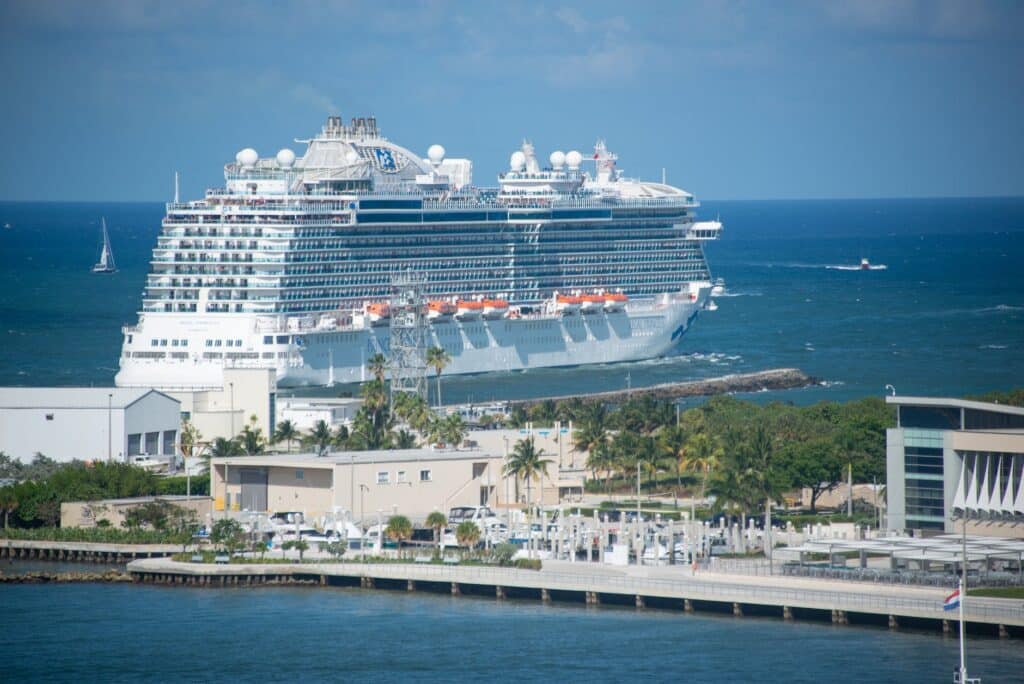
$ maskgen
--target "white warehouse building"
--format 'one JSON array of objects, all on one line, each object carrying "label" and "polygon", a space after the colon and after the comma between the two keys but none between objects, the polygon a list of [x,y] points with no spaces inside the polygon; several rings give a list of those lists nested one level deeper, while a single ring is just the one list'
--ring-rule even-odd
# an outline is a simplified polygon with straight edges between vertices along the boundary
[{"label": "white warehouse building", "polygon": [[179,401],[159,391],[138,388],[42,388],[4,387],[0,389],[0,450],[27,463],[37,452],[62,463],[76,459],[92,461],[102,460],[126,461],[136,456],[169,457],[175,453],[181,416]]}]

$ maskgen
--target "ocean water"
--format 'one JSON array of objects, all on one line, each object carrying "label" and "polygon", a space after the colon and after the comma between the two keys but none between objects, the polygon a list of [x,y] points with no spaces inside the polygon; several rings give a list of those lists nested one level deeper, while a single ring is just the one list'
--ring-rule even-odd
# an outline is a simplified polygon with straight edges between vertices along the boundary
[{"label": "ocean water", "polygon": [[[903,394],[960,395],[1024,385],[1024,198],[962,199],[706,202],[699,212],[702,218],[720,217],[726,228],[722,239],[706,248],[713,273],[727,280],[727,295],[718,299],[719,311],[703,313],[671,357],[640,362],[443,379],[446,400],[454,402],[572,394],[782,367],[798,367],[825,381],[821,387],[760,395],[802,403],[882,394],[887,383]],[[120,326],[134,321],[163,210],[161,204],[0,203],[0,243],[0,385],[100,385],[113,381],[121,339]],[[120,273],[104,276],[88,272],[99,251],[99,217],[106,216]],[[863,256],[886,269],[863,272],[839,268],[856,265]],[[356,389],[341,387],[315,392],[332,394]]]},{"label": "ocean water", "polygon": [[[372,681],[395,682],[546,680],[602,682],[647,681],[741,682],[760,681],[816,684],[823,681],[916,683],[948,682],[958,661],[958,641],[933,632],[893,631],[877,628],[660,611],[512,601],[329,588],[192,589],[130,585],[0,585],[0,649],[6,681],[162,681]],[[1018,681],[1024,666],[1024,651],[1018,642],[979,637],[969,640],[969,672],[989,684]]]}]

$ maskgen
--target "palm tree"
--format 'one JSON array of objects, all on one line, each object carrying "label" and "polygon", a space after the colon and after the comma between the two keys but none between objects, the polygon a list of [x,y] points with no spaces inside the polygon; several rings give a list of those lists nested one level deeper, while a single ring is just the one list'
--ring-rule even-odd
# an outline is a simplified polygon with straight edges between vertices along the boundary
[{"label": "palm tree", "polygon": [[690,436],[685,445],[681,462],[685,469],[692,472],[701,473],[702,479],[701,499],[705,499],[709,474],[716,469],[724,453],[723,449],[715,438],[704,432],[699,432]]},{"label": "palm tree", "polygon": [[386,356],[381,353],[376,353],[367,360],[367,366],[377,381],[383,384],[388,362]]},{"label": "palm tree", "polygon": [[442,532],[447,523],[447,518],[441,511],[432,511],[427,517],[425,521],[426,526],[432,529],[434,533],[434,540],[437,545],[439,551],[442,537]]},{"label": "palm tree", "polygon": [[405,429],[401,429],[396,432],[392,433],[392,437],[391,442],[394,449],[412,449],[416,447],[416,436],[412,433]]},{"label": "palm tree", "polygon": [[402,557],[402,542],[411,537],[412,531],[412,526],[411,522],[407,517],[400,515],[394,515],[389,520],[385,532],[388,538],[396,541],[398,545],[398,556]]},{"label": "palm tree", "polygon": [[481,535],[481,531],[479,526],[475,522],[467,520],[459,524],[456,530],[456,538],[460,546],[464,546],[471,552],[476,545]]},{"label": "palm tree", "polygon": [[345,448],[350,435],[348,427],[344,425],[339,425],[334,433],[332,441],[333,445],[341,449]]},{"label": "palm tree", "polygon": [[223,458],[240,455],[244,453],[242,448],[236,440],[217,437],[210,446],[210,456],[214,458]]},{"label": "palm tree", "polygon": [[455,413],[448,416],[441,421],[441,429],[443,438],[446,443],[453,445],[457,448],[462,442],[468,432],[464,422],[459,414]]},{"label": "palm tree", "polygon": [[9,486],[0,489],[0,508],[4,513],[4,527],[5,533],[8,529],[9,521],[9,517],[19,506],[17,495],[13,486]]},{"label": "palm tree", "polygon": [[578,419],[580,428],[574,433],[575,450],[582,452],[591,452],[607,443],[609,436],[607,406],[602,402],[593,402],[585,406],[581,411]]},{"label": "palm tree", "polygon": [[254,424],[252,425],[246,425],[237,439],[246,454],[251,456],[263,453],[265,448],[266,441],[262,433],[262,429]]},{"label": "palm tree", "polygon": [[547,474],[547,466],[551,464],[553,460],[543,458],[545,454],[543,449],[536,449],[533,436],[517,442],[509,459],[504,468],[505,474],[524,479],[527,487],[527,502],[529,507],[532,503],[531,488],[532,480]]},{"label": "palm tree", "polygon": [[666,459],[672,463],[676,472],[677,480],[677,491],[681,486],[681,475],[683,460],[686,453],[686,447],[689,436],[688,431],[681,426],[674,425],[664,428],[658,435],[659,448]]},{"label": "palm tree", "polygon": [[319,457],[324,457],[329,451],[334,440],[334,436],[329,425],[323,420],[319,420],[314,425],[304,440],[309,446],[315,447]]},{"label": "palm tree", "polygon": [[442,404],[441,395],[441,375],[443,370],[452,360],[447,351],[440,347],[430,347],[426,353],[426,364],[434,368],[436,373],[437,399],[437,405],[439,408]]},{"label": "palm tree", "polygon": [[278,423],[277,428],[273,436],[273,441],[277,443],[283,441],[287,443],[287,451],[291,452],[291,443],[300,437],[299,431],[292,420],[285,420]]}]

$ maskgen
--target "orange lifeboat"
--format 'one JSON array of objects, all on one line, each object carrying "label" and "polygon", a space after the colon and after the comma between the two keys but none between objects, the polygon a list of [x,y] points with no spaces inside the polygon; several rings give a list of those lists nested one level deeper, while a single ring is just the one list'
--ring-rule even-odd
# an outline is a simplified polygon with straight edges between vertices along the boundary
[{"label": "orange lifeboat", "polygon": [[554,300],[554,310],[565,315],[570,315],[578,312],[582,303],[582,297],[575,295],[564,295],[556,294]]},{"label": "orange lifeboat", "polygon": [[369,318],[372,325],[380,325],[386,322],[390,317],[390,305],[382,302],[368,303],[365,308],[365,313]]},{"label": "orange lifeboat", "polygon": [[460,300],[456,300],[456,311],[455,316],[460,320],[474,320],[480,318],[484,309],[484,304],[482,301],[468,300]]},{"label": "orange lifeboat", "polygon": [[432,300],[427,302],[427,316],[430,321],[439,322],[449,320],[452,314],[456,313],[456,306],[448,301],[440,300]]},{"label": "orange lifeboat", "polygon": [[599,312],[603,307],[605,300],[604,296],[596,294],[588,294],[580,296],[580,309],[583,314],[590,314]]},{"label": "orange lifeboat", "polygon": [[604,309],[609,312],[618,311],[622,311],[625,307],[625,305],[628,300],[628,296],[621,293],[610,293],[604,295]]},{"label": "orange lifeboat", "polygon": [[498,319],[503,317],[509,312],[509,304],[506,300],[494,299],[483,299],[483,317],[487,319]]}]

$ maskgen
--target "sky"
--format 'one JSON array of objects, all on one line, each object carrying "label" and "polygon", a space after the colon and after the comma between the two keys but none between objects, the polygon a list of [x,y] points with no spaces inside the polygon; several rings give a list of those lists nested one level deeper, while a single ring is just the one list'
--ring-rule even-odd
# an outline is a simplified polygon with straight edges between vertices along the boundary
[{"label": "sky", "polygon": [[452,157],[472,158],[476,185],[490,186],[524,138],[532,140],[543,159],[554,149],[590,151],[596,139],[604,137],[626,175],[658,179],[664,167],[669,182],[707,199],[781,199],[1024,195],[1024,3],[1007,0],[630,1],[549,3],[466,1],[289,2],[217,0],[4,0],[0,5],[0,146],[7,161],[0,170],[0,200],[168,200],[173,195],[173,173],[181,171],[183,199],[223,183],[222,168],[241,147],[254,146],[264,157],[317,132],[327,115],[376,116],[384,136],[424,156],[429,145],[440,142]]}]

